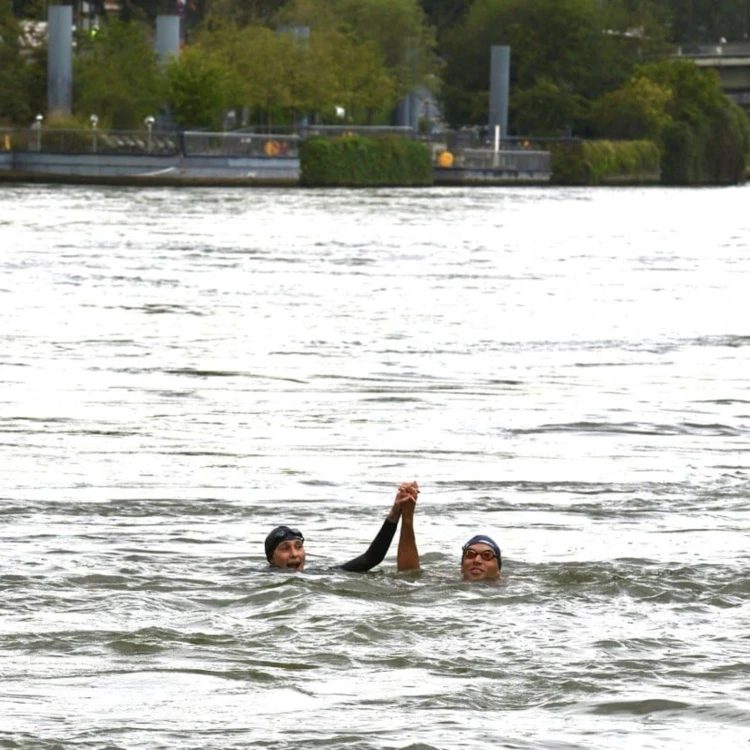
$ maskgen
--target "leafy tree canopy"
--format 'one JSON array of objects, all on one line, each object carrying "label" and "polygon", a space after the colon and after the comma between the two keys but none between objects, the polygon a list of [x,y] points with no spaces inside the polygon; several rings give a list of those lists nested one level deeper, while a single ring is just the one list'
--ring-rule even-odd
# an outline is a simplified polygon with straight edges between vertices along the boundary
[{"label": "leafy tree canopy", "polygon": [[[447,118],[451,124],[487,124],[490,48],[494,45],[509,45],[511,49],[511,89],[516,96],[511,105],[510,120],[518,133],[525,124],[519,115],[524,102],[537,101],[544,90],[555,100],[551,108],[559,111],[558,129],[564,129],[583,103],[617,86],[625,80],[642,54],[664,48],[665,31],[658,18],[645,6],[629,9],[616,0],[606,3],[595,0],[475,0],[465,20],[445,35],[442,46],[446,64],[442,97]],[[545,115],[544,131],[555,129],[549,117]]]},{"label": "leafy tree canopy", "polygon": [[430,27],[424,12],[416,0],[292,0],[280,12],[276,18],[281,25],[307,25],[313,32],[332,31],[348,34],[358,43],[370,43],[377,46],[388,74],[395,81],[398,96],[402,96],[418,86],[432,87],[440,65],[436,52],[436,40],[434,28]]},{"label": "leafy tree canopy", "polygon": [[159,71],[148,28],[138,23],[126,23],[114,21],[109,23],[95,37],[79,40],[79,50],[75,59],[73,90],[75,111],[87,117],[89,113],[97,114],[102,125],[125,129],[142,127],[143,118],[155,114],[162,104],[162,88]]}]

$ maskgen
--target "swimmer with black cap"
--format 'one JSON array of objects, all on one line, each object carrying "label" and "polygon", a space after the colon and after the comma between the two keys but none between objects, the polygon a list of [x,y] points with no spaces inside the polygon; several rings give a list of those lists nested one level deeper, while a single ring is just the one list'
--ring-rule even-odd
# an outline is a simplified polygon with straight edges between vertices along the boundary
[{"label": "swimmer with black cap", "polygon": [[[472,537],[462,548],[461,569],[463,580],[468,581],[493,580],[499,578],[502,563],[501,550],[494,540],[486,535],[480,534]],[[419,569],[420,565],[419,556],[415,538],[413,521],[415,507],[415,503],[406,500],[402,507],[401,530],[398,549],[398,570],[403,571]]]},{"label": "swimmer with black cap", "polygon": [[[419,491],[417,483],[411,482],[400,485],[394,502],[380,530],[366,551],[357,557],[337,567],[350,572],[366,572],[381,563],[387,553],[396,530],[403,505],[409,503],[414,504]],[[265,555],[271,567],[302,571],[305,566],[305,558],[304,537],[299,530],[283,525],[277,527],[270,532],[265,541]]]}]

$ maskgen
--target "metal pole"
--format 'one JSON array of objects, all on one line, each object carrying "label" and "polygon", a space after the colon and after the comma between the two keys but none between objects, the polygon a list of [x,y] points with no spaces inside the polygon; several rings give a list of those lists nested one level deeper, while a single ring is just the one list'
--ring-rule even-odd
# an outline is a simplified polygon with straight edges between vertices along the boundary
[{"label": "metal pole", "polygon": [[152,150],[152,128],[155,122],[155,118],[152,116],[147,116],[144,120],[144,124],[146,124],[148,130],[147,147],[147,152],[150,154]]},{"label": "metal pole", "polygon": [[37,114],[36,119],[35,117],[36,122],[37,136],[37,152],[41,152],[41,145],[42,125],[43,117],[41,114]]},{"label": "metal pole", "polygon": [[90,118],[91,125],[93,130],[92,139],[92,150],[95,154],[97,151],[97,133],[98,117],[96,114],[92,114]]}]

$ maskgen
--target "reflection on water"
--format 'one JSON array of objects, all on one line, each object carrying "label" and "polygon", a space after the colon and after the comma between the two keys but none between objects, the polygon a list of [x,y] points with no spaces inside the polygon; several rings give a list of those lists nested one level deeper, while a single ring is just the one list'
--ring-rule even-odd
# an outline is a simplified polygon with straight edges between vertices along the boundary
[{"label": "reflection on water", "polygon": [[[747,548],[750,415],[746,190],[524,189],[357,191],[131,189],[16,186],[2,188],[0,311],[0,434],[4,482],[0,493],[2,674],[0,745],[18,748],[226,748],[311,746],[370,749],[494,744],[514,748],[746,747],[750,717],[746,703],[750,557]],[[424,569],[418,574],[395,574],[395,543],[381,568],[362,576],[324,569],[363,550],[379,527],[399,482],[415,478],[422,488],[415,526]],[[459,546],[478,530],[493,535],[503,547],[505,585],[466,585],[459,580]],[[267,573],[263,551],[264,534],[279,522],[303,528],[312,574]]]}]

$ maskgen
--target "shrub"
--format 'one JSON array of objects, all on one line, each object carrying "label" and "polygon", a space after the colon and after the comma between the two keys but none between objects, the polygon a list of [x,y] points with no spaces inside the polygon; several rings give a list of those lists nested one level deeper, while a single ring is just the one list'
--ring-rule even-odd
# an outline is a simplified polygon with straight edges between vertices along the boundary
[{"label": "shrub", "polygon": [[302,144],[300,150],[301,184],[309,186],[397,186],[428,185],[432,183],[432,169],[429,151],[425,145],[409,138],[397,137],[372,138],[355,135],[346,135],[331,139],[320,137],[307,138]]},{"label": "shrub", "polygon": [[661,154],[657,145],[650,141],[583,141],[564,144],[552,149],[552,182],[559,184],[578,185],[595,185],[600,184],[657,182],[659,175],[659,167]]}]

